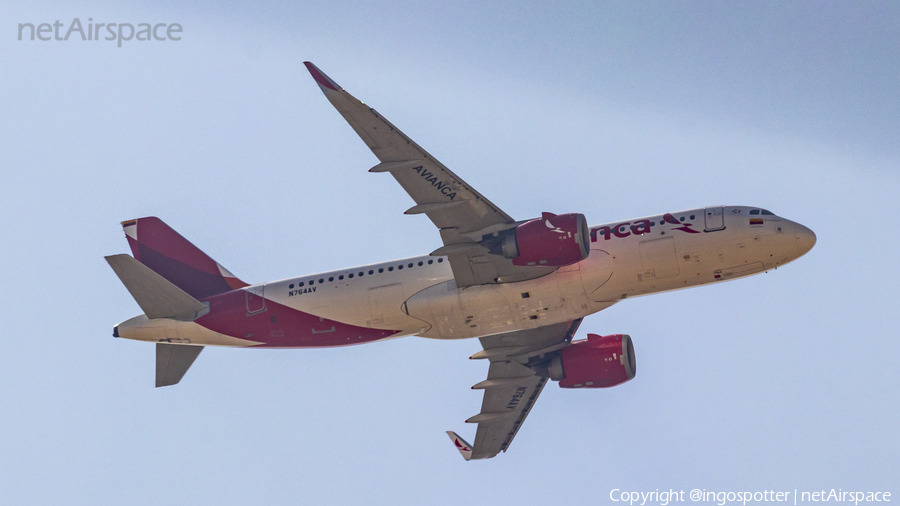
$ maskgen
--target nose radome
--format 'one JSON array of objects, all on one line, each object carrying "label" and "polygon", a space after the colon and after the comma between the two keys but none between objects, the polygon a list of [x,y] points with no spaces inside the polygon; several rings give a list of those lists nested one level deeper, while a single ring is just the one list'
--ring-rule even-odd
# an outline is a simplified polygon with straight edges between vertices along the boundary
[{"label": "nose radome", "polygon": [[817,241],[816,234],[810,229],[797,223],[796,240],[798,251],[798,256],[803,256],[813,248]]}]

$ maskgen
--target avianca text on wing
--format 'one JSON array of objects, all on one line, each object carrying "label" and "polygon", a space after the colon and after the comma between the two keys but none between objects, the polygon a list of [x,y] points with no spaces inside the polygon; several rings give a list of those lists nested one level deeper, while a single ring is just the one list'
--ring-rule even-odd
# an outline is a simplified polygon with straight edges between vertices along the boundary
[{"label": "avianca text on wing", "polygon": [[183,29],[180,23],[139,23],[135,25],[130,23],[94,23],[92,18],[88,18],[88,22],[85,26],[77,16],[68,26],[58,20],[53,23],[40,23],[36,25],[32,23],[18,23],[18,40],[21,41],[25,38],[32,41],[36,38],[41,41],[67,41],[71,38],[75,41],[77,36],[83,41],[97,41],[101,40],[110,41],[117,41],[117,47],[122,48],[122,41],[181,41]]}]

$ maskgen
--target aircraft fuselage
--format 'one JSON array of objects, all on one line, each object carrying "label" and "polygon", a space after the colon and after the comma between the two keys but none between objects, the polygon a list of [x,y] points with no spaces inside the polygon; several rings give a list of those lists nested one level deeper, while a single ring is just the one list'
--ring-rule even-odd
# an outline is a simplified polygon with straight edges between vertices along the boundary
[{"label": "aircraft fuselage", "polygon": [[759,208],[740,206],[716,206],[623,221],[591,227],[590,255],[586,259],[532,280],[457,288],[449,263],[444,257],[422,256],[253,285],[200,300],[209,305],[209,312],[193,321],[137,316],[116,326],[116,336],[144,341],[217,346],[299,348],[343,346],[411,335],[441,339],[471,338],[527,329],[583,318],[627,298],[702,285],[743,277],[777,268],[805,254],[815,243],[815,235],[808,228]]}]

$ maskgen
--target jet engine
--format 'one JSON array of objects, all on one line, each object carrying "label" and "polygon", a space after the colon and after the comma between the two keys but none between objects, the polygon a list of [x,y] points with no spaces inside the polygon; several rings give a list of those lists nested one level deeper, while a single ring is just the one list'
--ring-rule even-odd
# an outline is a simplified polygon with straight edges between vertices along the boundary
[{"label": "jet engine", "polygon": [[602,388],[616,386],[635,377],[636,367],[634,349],[630,336],[619,334],[603,336],[589,334],[587,339],[576,341],[561,350],[560,354],[553,358],[548,365],[548,371],[550,378],[559,382],[561,388]]},{"label": "jet engine", "polygon": [[512,260],[513,264],[519,266],[564,266],[576,263],[586,258],[590,251],[590,241],[587,223],[583,214],[571,214],[555,215],[551,213],[543,213],[541,218],[530,220],[518,226],[509,234],[504,237],[500,245],[503,256]]}]

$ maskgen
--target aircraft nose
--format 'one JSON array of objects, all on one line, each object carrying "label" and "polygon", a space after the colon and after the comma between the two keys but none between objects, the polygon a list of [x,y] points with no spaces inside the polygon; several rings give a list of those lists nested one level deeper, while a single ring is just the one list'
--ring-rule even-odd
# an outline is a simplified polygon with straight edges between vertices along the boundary
[{"label": "aircraft nose", "polygon": [[796,238],[796,243],[798,250],[798,256],[803,256],[813,248],[817,240],[816,234],[810,229],[800,224],[796,224],[796,230],[795,234]]}]

